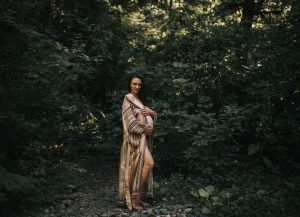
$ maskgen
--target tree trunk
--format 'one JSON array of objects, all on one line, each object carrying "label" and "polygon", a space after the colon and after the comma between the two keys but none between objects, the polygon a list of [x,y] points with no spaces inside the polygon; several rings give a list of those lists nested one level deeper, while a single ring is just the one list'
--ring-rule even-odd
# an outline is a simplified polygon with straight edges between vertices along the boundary
[{"label": "tree trunk", "polygon": [[241,26],[245,29],[247,30],[251,29],[253,23],[253,19],[255,14],[255,10],[256,6],[254,0],[244,0],[242,12]]},{"label": "tree trunk", "polygon": [[169,10],[172,10],[173,6],[173,0],[170,0],[169,6]]},{"label": "tree trunk", "polygon": [[242,15],[241,24],[243,28],[247,30],[251,29],[253,22],[254,16],[260,14],[261,14],[261,10],[265,0],[261,0],[258,2],[256,4],[254,0],[244,0],[243,4]]},{"label": "tree trunk", "polygon": [[241,44],[239,48],[237,48],[237,52],[238,66],[237,65],[238,70],[243,70],[243,66],[247,65],[248,61],[248,54],[250,50],[251,44],[251,35],[249,31],[251,30],[254,19],[254,16],[260,14],[262,9],[263,4],[265,0],[261,0],[255,4],[255,0],[244,0],[242,7],[242,18],[240,24],[242,28],[243,34],[243,42],[241,42]]}]

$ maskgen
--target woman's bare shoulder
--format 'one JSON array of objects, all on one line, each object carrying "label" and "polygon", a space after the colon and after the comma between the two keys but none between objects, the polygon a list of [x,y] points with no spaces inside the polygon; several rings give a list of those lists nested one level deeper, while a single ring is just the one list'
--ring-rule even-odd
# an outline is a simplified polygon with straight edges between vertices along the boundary
[{"label": "woman's bare shoulder", "polygon": [[134,96],[130,93],[129,93],[125,95],[124,99],[127,99],[133,101],[134,100]]}]

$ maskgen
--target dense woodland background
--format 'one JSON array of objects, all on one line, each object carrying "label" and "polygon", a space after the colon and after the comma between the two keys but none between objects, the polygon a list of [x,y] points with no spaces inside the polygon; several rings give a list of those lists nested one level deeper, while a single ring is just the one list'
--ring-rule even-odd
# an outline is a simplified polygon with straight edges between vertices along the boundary
[{"label": "dense woodland background", "polygon": [[157,197],[169,195],[198,206],[204,214],[221,217],[268,216],[297,217],[300,212],[300,145],[300,2],[296,0],[185,0],[88,0],[84,1],[48,0],[44,1],[28,0],[0,0],[0,210],[15,211],[26,207],[42,205],[51,201],[54,194],[63,190],[66,184],[79,181],[81,171],[92,166],[94,162],[117,162],[122,136],[120,107],[123,97],[127,90],[127,80],[130,74],[140,73],[146,78],[152,106],[159,116],[155,136],[155,190]]}]

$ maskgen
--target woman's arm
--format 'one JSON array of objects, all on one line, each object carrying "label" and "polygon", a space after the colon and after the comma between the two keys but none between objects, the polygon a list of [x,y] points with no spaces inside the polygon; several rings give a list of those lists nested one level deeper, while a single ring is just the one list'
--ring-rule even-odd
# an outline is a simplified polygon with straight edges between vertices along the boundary
[{"label": "woman's arm", "polygon": [[145,106],[142,110],[142,115],[146,115],[144,116],[149,115],[154,119],[156,119],[157,115],[157,113],[151,109]]},{"label": "woman's arm", "polygon": [[123,122],[126,127],[130,133],[139,134],[140,134],[144,133],[145,129],[145,126],[138,121],[135,116],[133,111],[133,107],[125,100],[124,100],[122,108],[122,114]]}]

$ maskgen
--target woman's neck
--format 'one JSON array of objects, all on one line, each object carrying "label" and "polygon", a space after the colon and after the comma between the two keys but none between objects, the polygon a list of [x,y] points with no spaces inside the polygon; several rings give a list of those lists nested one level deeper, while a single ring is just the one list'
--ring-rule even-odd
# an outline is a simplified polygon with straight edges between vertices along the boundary
[{"label": "woman's neck", "polygon": [[135,102],[142,105],[139,106],[144,106],[141,100],[137,94],[131,93],[133,95],[134,99]]},{"label": "woman's neck", "polygon": [[139,96],[136,94],[132,92],[130,93],[135,97],[140,100]]}]

